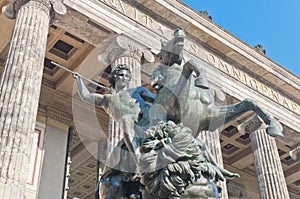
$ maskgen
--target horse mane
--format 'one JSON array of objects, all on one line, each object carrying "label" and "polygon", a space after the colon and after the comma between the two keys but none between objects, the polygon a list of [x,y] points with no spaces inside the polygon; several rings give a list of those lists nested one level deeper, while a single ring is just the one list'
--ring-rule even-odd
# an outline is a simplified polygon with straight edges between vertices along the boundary
[{"label": "horse mane", "polygon": [[141,151],[142,153],[139,168],[146,168],[151,172],[145,172],[141,178],[141,182],[144,186],[146,191],[154,197],[164,198],[168,198],[168,196],[179,197],[183,194],[186,188],[198,179],[210,176],[206,173],[208,168],[207,163],[207,158],[205,152],[205,147],[203,142],[193,137],[190,129],[178,123],[178,125],[171,121],[167,122],[161,122],[157,125],[146,130],[146,138],[141,147]]}]

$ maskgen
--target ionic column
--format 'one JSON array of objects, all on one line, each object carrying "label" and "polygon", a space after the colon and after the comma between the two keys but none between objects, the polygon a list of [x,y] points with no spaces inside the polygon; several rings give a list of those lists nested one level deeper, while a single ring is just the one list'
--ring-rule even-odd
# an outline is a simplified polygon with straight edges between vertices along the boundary
[{"label": "ionic column", "polygon": [[[138,51],[134,51],[126,50],[122,55],[118,57],[113,61],[111,65],[112,69],[116,67],[119,64],[126,64],[129,66],[131,73],[132,77],[130,82],[129,83],[129,88],[134,88],[141,85],[141,75],[140,71],[141,61],[141,53],[140,55]],[[109,135],[110,136],[111,146],[114,147],[122,138],[123,133],[119,123],[115,121],[113,121],[110,117],[110,127],[111,127]]]},{"label": "ionic column", "polygon": [[129,88],[134,88],[141,85],[141,59],[142,53],[137,50],[130,50],[128,49],[127,51],[123,53],[120,57],[118,57],[113,61],[111,65],[112,69],[116,67],[119,64],[127,64],[129,67],[131,72],[132,78],[129,84]]},{"label": "ionic column", "polygon": [[[129,66],[132,77],[129,85],[129,89],[134,88],[141,85],[141,62],[142,54],[137,45],[132,40],[122,35],[118,35],[115,40],[111,42],[111,44],[107,58],[108,59],[106,62],[110,63],[112,70],[119,64],[125,64]],[[110,118],[110,130],[109,135],[110,147],[109,151],[113,150],[112,149],[122,138],[123,133],[119,123],[114,121]]]},{"label": "ionic column", "polygon": [[289,199],[289,196],[285,179],[283,172],[279,155],[275,140],[274,138],[267,135],[265,129],[259,129],[250,134],[251,141],[254,157],[254,162],[258,179],[260,192],[260,199],[276,198],[280,199],[282,198]]},{"label": "ionic column", "polygon": [[[220,139],[220,135],[218,130],[214,131],[201,131],[198,136],[198,138],[202,139],[206,144],[208,146],[208,150],[210,150],[217,163],[219,167],[223,168],[223,161],[221,148]],[[224,199],[228,199],[228,195],[227,191],[226,180],[222,181],[224,182],[219,182],[216,184],[222,188],[221,198]]]},{"label": "ionic column", "polygon": [[288,192],[286,183],[281,164],[280,158],[274,137],[272,137],[266,134],[266,127],[259,119],[256,115],[242,124],[242,128],[240,127],[239,129],[250,134],[251,143],[254,157],[254,163],[256,171],[258,181],[259,185],[259,193],[261,199],[283,199],[290,199]]},{"label": "ionic column", "polygon": [[1,145],[0,150],[0,198],[24,198],[24,191],[28,174],[28,169],[33,135],[35,127],[43,70],[43,66],[49,23],[49,16],[50,4],[48,0],[32,0],[21,6],[18,12],[7,58],[5,63],[5,67],[0,86],[0,130],[1,134],[0,141]]},{"label": "ionic column", "polygon": [[[136,45],[133,41],[122,35],[117,36],[117,37],[110,41],[110,45],[107,47],[102,47],[107,49],[105,56],[101,56],[103,60],[98,60],[104,63],[111,66],[112,70],[119,64],[125,64],[129,66],[132,78],[129,84],[129,89],[134,88],[141,85],[141,62],[142,54],[139,50],[140,47]],[[123,137],[123,130],[119,122],[115,121],[111,118],[109,120],[109,131],[108,135],[109,141],[107,145],[107,150],[106,155],[107,153],[108,158],[113,149]],[[101,186],[100,191],[100,198],[105,198],[106,190],[105,186]],[[108,163],[108,167],[113,166]],[[106,171],[107,167],[105,167],[104,172]]]}]

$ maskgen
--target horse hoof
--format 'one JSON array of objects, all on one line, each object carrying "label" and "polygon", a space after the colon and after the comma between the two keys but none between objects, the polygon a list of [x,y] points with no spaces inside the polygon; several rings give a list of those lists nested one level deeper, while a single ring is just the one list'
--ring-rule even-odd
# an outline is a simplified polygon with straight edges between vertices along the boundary
[{"label": "horse hoof", "polygon": [[204,77],[200,76],[196,78],[194,83],[196,87],[198,87],[204,89],[209,89],[208,81],[207,78],[202,78]]},{"label": "horse hoof", "polygon": [[283,132],[282,134],[283,129],[280,123],[276,121],[275,122],[271,122],[271,124],[267,127],[266,131],[268,135],[275,137],[284,137]]}]

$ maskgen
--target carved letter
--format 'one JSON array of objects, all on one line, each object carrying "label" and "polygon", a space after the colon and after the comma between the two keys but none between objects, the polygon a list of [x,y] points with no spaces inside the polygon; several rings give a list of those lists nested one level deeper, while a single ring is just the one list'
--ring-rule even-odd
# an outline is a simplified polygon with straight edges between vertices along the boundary
[{"label": "carved letter", "polygon": [[251,78],[249,82],[252,88],[256,89],[257,91],[258,89],[257,81],[258,80]]},{"label": "carved letter", "polygon": [[216,61],[214,55],[210,53],[207,53],[206,56],[207,60],[210,64],[215,65],[216,63]]},{"label": "carved letter", "polygon": [[161,25],[158,24],[158,30],[162,33],[160,34],[164,36],[165,35]]},{"label": "carved letter", "polygon": [[190,53],[194,53],[192,54],[197,55],[197,45],[193,43],[191,43],[190,45],[190,49],[193,51]]},{"label": "carved letter", "polygon": [[142,17],[145,17],[146,21],[146,26],[150,27],[150,20],[152,24],[153,20],[153,19],[147,15],[145,14],[143,14]]},{"label": "carved letter", "polygon": [[269,89],[266,85],[262,84],[261,83],[261,87],[262,93],[268,96],[269,95],[269,91],[268,93]]},{"label": "carved letter", "polygon": [[134,10],[135,20],[138,21],[138,10],[134,8],[133,7]]},{"label": "carved letter", "polygon": [[234,78],[235,76],[240,82],[241,80],[241,71],[237,69],[236,70],[233,66],[232,69]]},{"label": "carved letter", "polygon": [[115,8],[116,8],[116,4],[115,0],[113,0],[110,2],[110,6],[114,7]]},{"label": "carved letter", "polygon": [[246,82],[244,82],[247,86],[248,84],[248,79],[247,74],[244,73],[243,75],[244,77],[244,81]]},{"label": "carved letter", "polygon": [[[118,0],[120,4],[122,10],[125,15],[127,11],[128,10],[126,10],[122,1],[120,0]],[[128,7],[129,7],[129,6],[128,5]]]},{"label": "carved letter", "polygon": [[292,108],[292,109],[295,113],[296,111],[298,107],[298,106],[295,102],[291,102]]},{"label": "carved letter", "polygon": [[224,67],[225,68],[228,74],[231,75],[232,75],[230,72],[229,68],[228,67],[227,63],[223,62],[224,61],[219,60],[219,66],[223,67],[222,71],[223,69],[224,71]]},{"label": "carved letter", "polygon": [[279,94],[273,90],[271,88],[272,98],[279,103]]},{"label": "carved letter", "polygon": [[283,105],[288,108],[290,108],[288,102],[286,98],[283,98]]}]

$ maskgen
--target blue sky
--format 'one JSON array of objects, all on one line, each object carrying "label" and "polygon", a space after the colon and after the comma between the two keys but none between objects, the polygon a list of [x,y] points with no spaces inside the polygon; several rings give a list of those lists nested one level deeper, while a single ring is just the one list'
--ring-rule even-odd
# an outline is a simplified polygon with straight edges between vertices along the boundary
[{"label": "blue sky", "polygon": [[279,64],[299,77],[300,77],[300,0],[251,0],[247,1],[235,0],[181,0],[185,3],[196,10],[207,10],[212,17],[213,21],[251,46],[258,44],[262,44],[264,49],[266,49],[266,55]]}]

